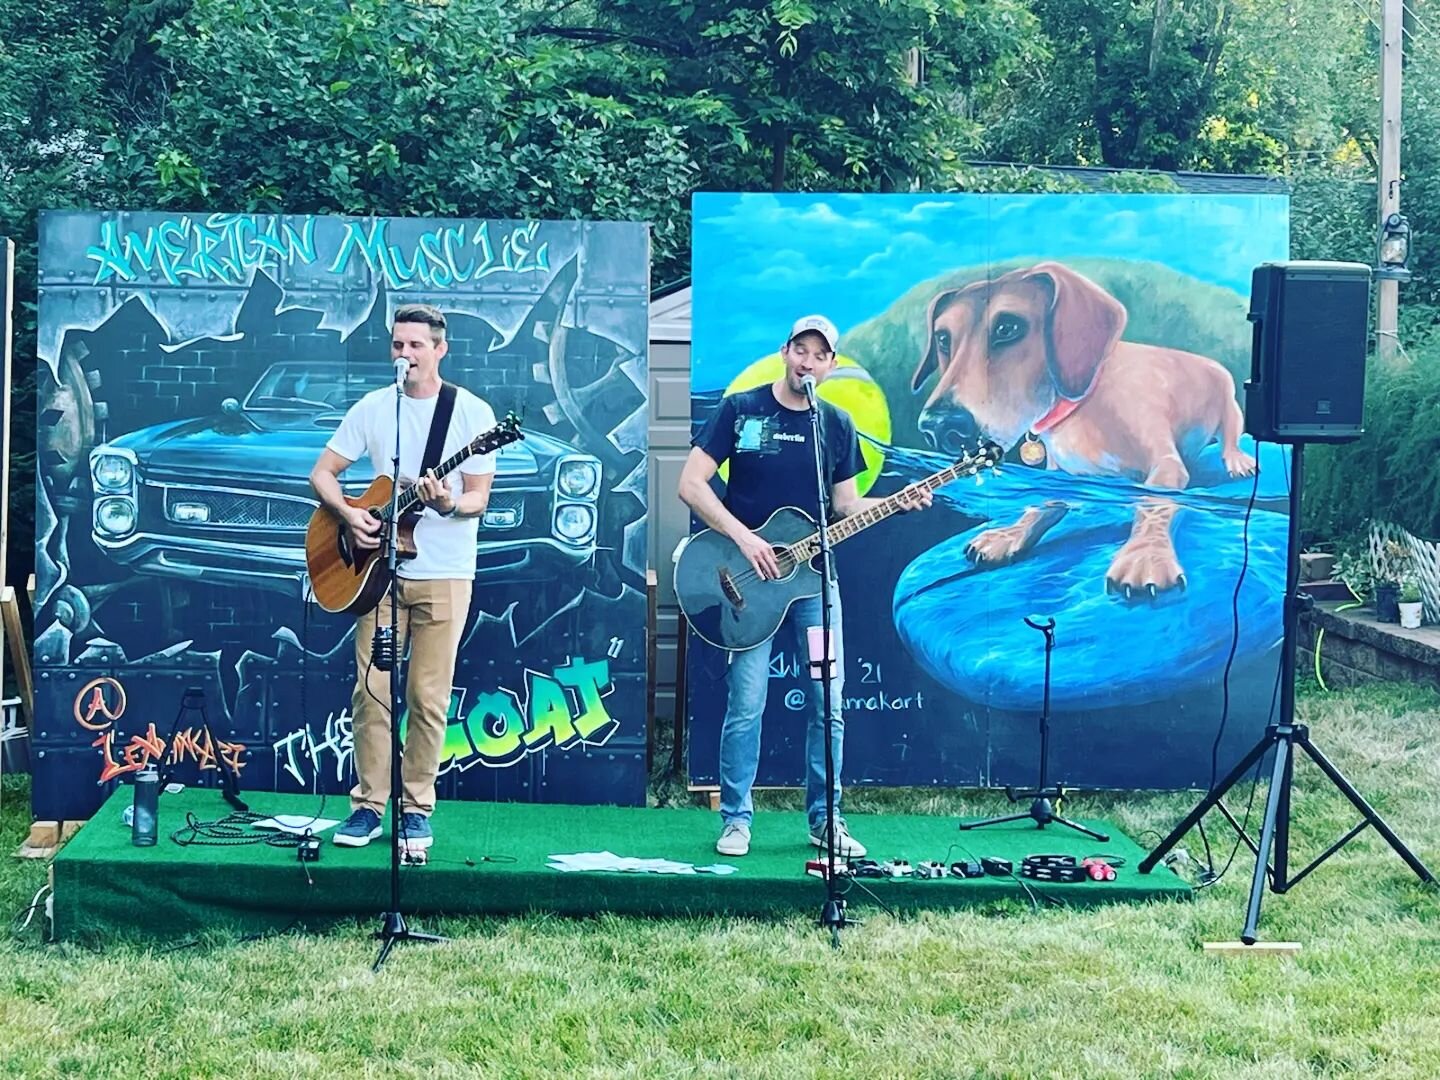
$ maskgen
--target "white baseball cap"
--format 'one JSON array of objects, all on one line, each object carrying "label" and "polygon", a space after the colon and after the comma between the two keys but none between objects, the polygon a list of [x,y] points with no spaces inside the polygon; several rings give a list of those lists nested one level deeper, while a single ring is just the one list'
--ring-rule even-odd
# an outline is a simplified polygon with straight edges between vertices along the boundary
[{"label": "white baseball cap", "polygon": [[813,314],[802,317],[794,323],[786,342],[787,345],[797,337],[806,332],[817,332],[823,337],[830,351],[835,353],[838,340],[838,331],[833,323],[823,315]]}]

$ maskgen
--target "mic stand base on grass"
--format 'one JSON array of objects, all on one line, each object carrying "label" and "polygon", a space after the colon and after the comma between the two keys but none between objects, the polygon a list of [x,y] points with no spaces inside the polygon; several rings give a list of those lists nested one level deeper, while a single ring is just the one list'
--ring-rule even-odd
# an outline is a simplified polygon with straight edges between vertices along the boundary
[{"label": "mic stand base on grass", "polygon": [[403,914],[397,910],[385,912],[382,916],[382,927],[373,934],[374,938],[383,942],[371,971],[378,972],[396,943],[400,941],[412,941],[424,943],[437,943],[446,941],[446,937],[411,930],[407,927]]},{"label": "mic stand base on grass", "polygon": [[[433,943],[445,941],[443,937],[409,930],[401,910],[400,881],[403,791],[399,723],[403,710],[403,700],[400,693],[400,667],[404,657],[406,643],[400,639],[398,632],[398,508],[400,481],[399,444],[401,401],[404,387],[397,385],[396,408],[396,441],[393,460],[393,482],[388,525],[389,531],[387,565],[391,617],[390,632],[392,639],[387,657],[390,689],[391,807],[391,892],[389,909],[382,914],[380,927],[372,937],[383,942],[371,971],[378,972],[396,943],[402,941]],[[371,648],[377,653],[384,653],[378,632]]]}]

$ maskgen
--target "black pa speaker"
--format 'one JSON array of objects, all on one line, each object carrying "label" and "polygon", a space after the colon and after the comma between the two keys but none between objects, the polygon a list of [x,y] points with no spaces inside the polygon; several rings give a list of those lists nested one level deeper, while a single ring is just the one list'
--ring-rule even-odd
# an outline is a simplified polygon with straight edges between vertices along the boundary
[{"label": "black pa speaker", "polygon": [[1258,440],[1275,443],[1349,442],[1362,435],[1371,269],[1361,263],[1290,261],[1261,264],[1253,270],[1249,319],[1253,324],[1251,379],[1245,383],[1245,430]]}]

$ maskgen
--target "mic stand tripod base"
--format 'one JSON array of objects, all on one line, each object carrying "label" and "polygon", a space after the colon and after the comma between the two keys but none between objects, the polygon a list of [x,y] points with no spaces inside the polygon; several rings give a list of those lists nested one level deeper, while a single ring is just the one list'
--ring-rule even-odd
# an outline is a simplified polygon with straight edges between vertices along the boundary
[{"label": "mic stand tripod base", "polygon": [[845,911],[845,899],[838,897],[829,897],[822,906],[822,911],[817,924],[823,928],[828,928],[831,932],[833,946],[838,948],[840,943],[840,931],[846,927],[862,925],[861,920],[849,918]]},{"label": "mic stand tripod base", "polygon": [[411,930],[407,927],[402,913],[395,910],[382,914],[382,927],[372,935],[375,939],[384,941],[372,969],[376,973],[385,962],[391,950],[398,941],[411,941],[423,943],[437,943],[447,941],[445,937]]},{"label": "mic stand tripod base", "polygon": [[1107,834],[1096,831],[1060,816],[1054,813],[1052,800],[1061,801],[1065,793],[1062,787],[1048,791],[1026,792],[1014,792],[1008,787],[1005,792],[1012,803],[1028,797],[1033,799],[1027,812],[962,823],[958,826],[961,831],[994,825],[1025,820],[1035,820],[1037,828],[1042,829],[1052,823],[1064,826],[1088,836],[1099,842],[1108,842],[1110,838]]}]

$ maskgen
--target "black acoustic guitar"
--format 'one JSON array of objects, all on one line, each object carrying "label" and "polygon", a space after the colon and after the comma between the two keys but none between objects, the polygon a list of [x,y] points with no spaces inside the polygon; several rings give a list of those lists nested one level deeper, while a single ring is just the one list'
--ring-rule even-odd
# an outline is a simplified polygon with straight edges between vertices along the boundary
[{"label": "black acoustic guitar", "polygon": [[[676,563],[674,581],[678,603],[694,631],[707,642],[725,650],[740,651],[754,647],[774,635],[794,601],[819,595],[822,579],[814,563],[820,551],[820,536],[816,522],[800,509],[783,506],[755,532],[771,544],[782,575],[777,580],[762,580],[732,540],[711,528],[690,537]],[[841,519],[827,528],[828,543],[833,546],[901,510],[900,499],[908,492],[926,488],[932,491],[957,478],[993,468],[1000,462],[1004,450],[992,443],[896,493],[867,510]]]}]

